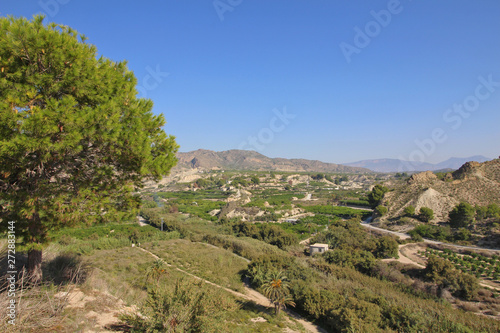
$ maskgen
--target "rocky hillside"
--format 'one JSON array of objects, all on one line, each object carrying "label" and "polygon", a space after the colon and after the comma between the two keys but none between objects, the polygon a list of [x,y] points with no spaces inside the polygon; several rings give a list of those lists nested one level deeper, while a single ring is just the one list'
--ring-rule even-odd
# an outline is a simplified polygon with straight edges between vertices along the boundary
[{"label": "rocky hillside", "polygon": [[341,173],[372,173],[368,169],[357,167],[351,167],[337,164],[320,162],[320,161],[300,159],[270,158],[254,151],[240,150],[232,150],[217,152],[200,149],[192,152],[178,153],[178,168],[191,169],[197,168],[206,169],[239,170],[274,171],[314,172]]},{"label": "rocky hillside", "polygon": [[484,162],[485,163],[471,162],[467,162],[455,172],[446,174],[441,180],[431,171],[415,174],[404,184],[397,186],[394,191],[388,192],[384,197],[383,204],[387,206],[389,210],[387,217],[392,218],[402,216],[404,208],[410,205],[415,206],[417,211],[423,206],[433,209],[437,220],[443,221],[447,219],[448,212],[459,202],[464,201],[474,205],[479,205],[483,206],[492,203],[500,204],[500,159]]}]

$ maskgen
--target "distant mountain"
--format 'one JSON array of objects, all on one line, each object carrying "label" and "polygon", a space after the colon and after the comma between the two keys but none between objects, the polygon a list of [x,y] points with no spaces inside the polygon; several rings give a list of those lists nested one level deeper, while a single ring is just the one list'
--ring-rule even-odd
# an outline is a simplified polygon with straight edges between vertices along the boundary
[{"label": "distant mountain", "polygon": [[355,167],[323,162],[314,160],[298,159],[272,158],[267,157],[255,151],[243,150],[231,150],[219,152],[208,150],[199,149],[199,150],[188,152],[181,152],[177,154],[178,162],[178,168],[186,168],[191,169],[195,168],[210,169],[233,170],[277,171],[312,172],[345,173],[370,173],[371,171],[365,168]]},{"label": "distant mountain", "polygon": [[477,155],[472,157],[460,158],[454,157],[442,162],[436,164],[416,162],[410,162],[397,159],[380,159],[364,160],[352,163],[343,164],[347,166],[366,168],[376,172],[404,172],[427,171],[434,171],[450,169],[454,170],[460,168],[460,166],[467,162],[473,161],[482,163],[493,159],[491,159],[483,156]]},{"label": "distant mountain", "polygon": [[473,161],[481,163],[492,160],[493,159],[480,155],[477,155],[466,158],[458,158],[454,157],[434,165],[438,169],[457,169],[467,162]]}]

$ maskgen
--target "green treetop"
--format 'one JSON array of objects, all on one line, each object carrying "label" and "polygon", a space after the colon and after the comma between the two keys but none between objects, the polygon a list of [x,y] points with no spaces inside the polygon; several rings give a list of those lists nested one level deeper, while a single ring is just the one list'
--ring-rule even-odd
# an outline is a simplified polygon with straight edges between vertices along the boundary
[{"label": "green treetop", "polygon": [[136,79],[124,62],[115,62],[103,57],[97,58],[97,48],[85,42],[85,37],[67,26],[53,24],[43,25],[43,16],[35,16],[32,21],[22,18],[0,18],[0,211],[1,225],[4,229],[8,221],[15,221],[17,234],[29,248],[28,270],[39,275],[34,280],[41,279],[41,246],[46,242],[49,230],[83,222],[89,224],[118,218],[121,212],[131,212],[138,204],[138,200],[130,194],[133,186],[140,186],[144,179],[157,179],[167,174],[176,161],[175,154],[178,148],[174,137],[166,135],[162,128],[165,123],[163,115],[152,115],[152,100],[137,98]]}]

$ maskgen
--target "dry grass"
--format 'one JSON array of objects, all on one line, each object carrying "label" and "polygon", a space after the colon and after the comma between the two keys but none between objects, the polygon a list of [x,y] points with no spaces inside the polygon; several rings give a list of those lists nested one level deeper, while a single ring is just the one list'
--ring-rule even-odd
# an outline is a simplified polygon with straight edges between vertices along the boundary
[{"label": "dry grass", "polygon": [[74,281],[83,273],[78,269],[70,276],[68,283],[63,284],[56,286],[49,282],[46,282],[37,286],[33,286],[25,270],[21,271],[18,277],[14,298],[8,297],[5,286],[2,286],[2,291],[0,299],[0,308],[6,309],[11,299],[15,299],[16,303],[16,311],[15,326],[8,322],[9,318],[4,316],[5,320],[0,321],[0,332],[37,332],[44,333],[60,331],[66,318],[64,309],[68,304],[68,297],[55,297],[56,294],[61,293],[69,295],[75,287]]}]

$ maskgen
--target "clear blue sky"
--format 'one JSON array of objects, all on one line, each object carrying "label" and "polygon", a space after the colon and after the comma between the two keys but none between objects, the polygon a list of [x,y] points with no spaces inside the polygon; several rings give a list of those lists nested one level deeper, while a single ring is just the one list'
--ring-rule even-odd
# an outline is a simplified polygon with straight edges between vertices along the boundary
[{"label": "clear blue sky", "polygon": [[403,0],[399,1],[255,0],[165,0],[159,1],[1,0],[0,14],[30,17],[37,13],[47,13],[46,21],[69,25],[89,38],[88,42],[97,46],[99,53],[114,60],[126,60],[138,79],[142,94],[155,102],[154,112],[164,114],[167,121],[166,132],[176,136],[182,152],[203,148],[218,151],[239,148],[254,149],[270,157],[305,158],[337,163],[384,157],[438,162],[453,156],[464,157],[479,154],[493,158],[500,154],[500,1],[496,0]]}]

